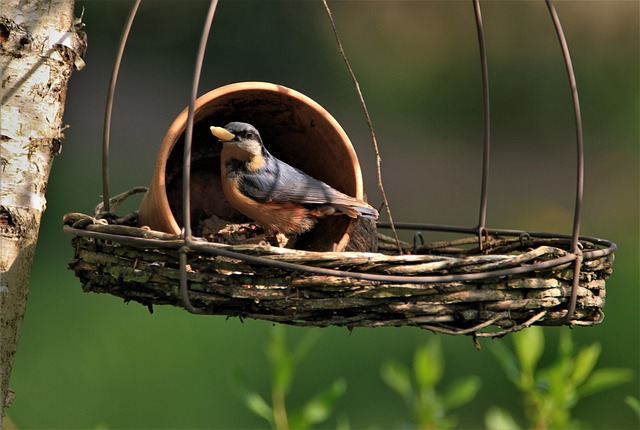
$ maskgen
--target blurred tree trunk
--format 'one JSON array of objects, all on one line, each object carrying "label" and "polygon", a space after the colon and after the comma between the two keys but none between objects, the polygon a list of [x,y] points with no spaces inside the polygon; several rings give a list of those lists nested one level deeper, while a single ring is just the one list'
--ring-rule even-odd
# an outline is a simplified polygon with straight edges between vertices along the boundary
[{"label": "blurred tree trunk", "polygon": [[63,133],[62,120],[68,80],[75,66],[80,66],[86,45],[83,33],[76,31],[81,26],[73,17],[74,0],[0,0],[0,7],[0,291],[0,429],[3,414],[11,399],[9,381],[25,310],[32,262],[40,225],[41,216],[46,204],[44,195],[53,158],[60,150]]}]

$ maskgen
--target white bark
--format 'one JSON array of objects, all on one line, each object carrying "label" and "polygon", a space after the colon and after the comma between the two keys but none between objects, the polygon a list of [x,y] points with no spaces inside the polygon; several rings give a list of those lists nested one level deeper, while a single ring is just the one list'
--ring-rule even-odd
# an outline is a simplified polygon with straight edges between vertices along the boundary
[{"label": "white bark", "polygon": [[63,131],[62,121],[68,81],[75,63],[80,64],[85,45],[84,39],[74,28],[73,0],[1,0],[0,5],[0,96],[2,100],[0,111],[0,429],[4,408],[9,401],[9,380],[25,310],[32,261],[38,235],[41,217],[46,205],[45,192],[53,158],[59,152]]}]

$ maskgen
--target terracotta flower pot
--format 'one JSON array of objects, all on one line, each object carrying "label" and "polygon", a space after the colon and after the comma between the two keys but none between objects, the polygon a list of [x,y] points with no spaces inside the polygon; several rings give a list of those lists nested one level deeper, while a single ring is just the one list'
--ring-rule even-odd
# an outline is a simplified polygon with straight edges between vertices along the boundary
[{"label": "terracotta flower pot", "polygon": [[[363,189],[361,172],[357,157],[349,138],[335,119],[317,103],[299,92],[279,85],[261,82],[245,82],[227,85],[213,90],[197,99],[195,109],[191,170],[191,222],[194,234],[198,233],[196,228],[201,221],[214,215],[231,222],[244,222],[248,220],[228,204],[222,191],[220,179],[220,153],[222,145],[211,135],[209,127],[213,125],[222,126],[233,121],[249,122],[258,129],[268,150],[275,156],[349,195],[363,199]],[[179,234],[182,223],[182,168],[187,108],[175,120],[168,130],[160,147],[155,170],[149,189],[140,205],[139,222],[156,230]],[[375,227],[367,224],[363,235],[363,221],[341,216],[323,218],[312,231],[298,237],[295,248],[321,251],[350,249],[362,251],[372,251],[376,248]],[[351,240],[355,233],[357,240]]]}]

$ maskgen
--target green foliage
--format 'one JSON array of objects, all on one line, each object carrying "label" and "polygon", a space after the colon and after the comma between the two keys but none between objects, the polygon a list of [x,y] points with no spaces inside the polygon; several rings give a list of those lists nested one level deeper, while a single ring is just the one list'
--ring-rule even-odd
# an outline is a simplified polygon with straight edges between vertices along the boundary
[{"label": "green foliage", "polygon": [[[526,417],[528,421],[527,428],[545,429],[550,428],[562,429],[579,427],[580,423],[571,416],[571,411],[580,399],[630,381],[633,375],[631,369],[609,368],[595,369],[601,350],[600,344],[595,343],[579,349],[575,348],[569,331],[565,330],[560,333],[557,356],[551,365],[541,369],[537,368],[544,349],[544,334],[542,328],[534,326],[512,335],[514,352],[508,349],[504,343],[496,343],[492,349],[507,377],[523,395]],[[499,408],[492,408],[486,413],[485,421],[488,429],[519,428],[509,413]]]},{"label": "green foliage", "polygon": [[411,412],[416,427],[422,429],[442,429],[453,428],[456,423],[455,417],[449,415],[449,411],[470,402],[476,396],[481,384],[480,378],[476,376],[469,376],[455,380],[449,385],[442,395],[435,390],[444,373],[444,358],[439,340],[436,338],[430,342],[418,348],[415,353],[413,363],[413,375],[409,368],[395,360],[390,360],[384,363],[381,368],[381,376],[383,380],[392,390],[398,394]]},{"label": "green foliage", "polygon": [[237,370],[233,376],[232,383],[245,405],[251,412],[267,421],[272,428],[283,429],[308,429],[316,424],[326,421],[333,413],[336,402],[346,392],[346,382],[342,379],[337,379],[327,388],[318,393],[300,407],[292,411],[288,411],[286,404],[286,399],[292,387],[296,368],[316,343],[318,338],[318,330],[310,330],[299,344],[292,351],[287,347],[285,327],[277,325],[272,328],[272,335],[266,349],[266,355],[270,364],[271,376],[271,400],[270,404],[262,395],[248,387],[243,373]]},{"label": "green foliage", "polygon": [[485,427],[490,430],[520,430],[521,428],[509,412],[499,407],[492,407],[486,412],[485,417]]},{"label": "green foliage", "polygon": [[627,396],[625,399],[625,403],[634,411],[640,421],[640,401],[635,397],[631,396]]}]

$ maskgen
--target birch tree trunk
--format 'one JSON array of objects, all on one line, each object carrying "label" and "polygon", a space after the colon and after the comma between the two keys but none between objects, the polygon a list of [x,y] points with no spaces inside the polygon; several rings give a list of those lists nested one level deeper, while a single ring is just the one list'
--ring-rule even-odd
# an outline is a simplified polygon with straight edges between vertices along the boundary
[{"label": "birch tree trunk", "polygon": [[5,408],[11,401],[9,381],[25,310],[32,262],[40,225],[41,216],[46,204],[45,191],[52,161],[60,151],[63,134],[62,120],[68,80],[75,66],[81,65],[86,42],[73,15],[74,0],[0,0],[0,7],[0,291],[0,427]]}]

